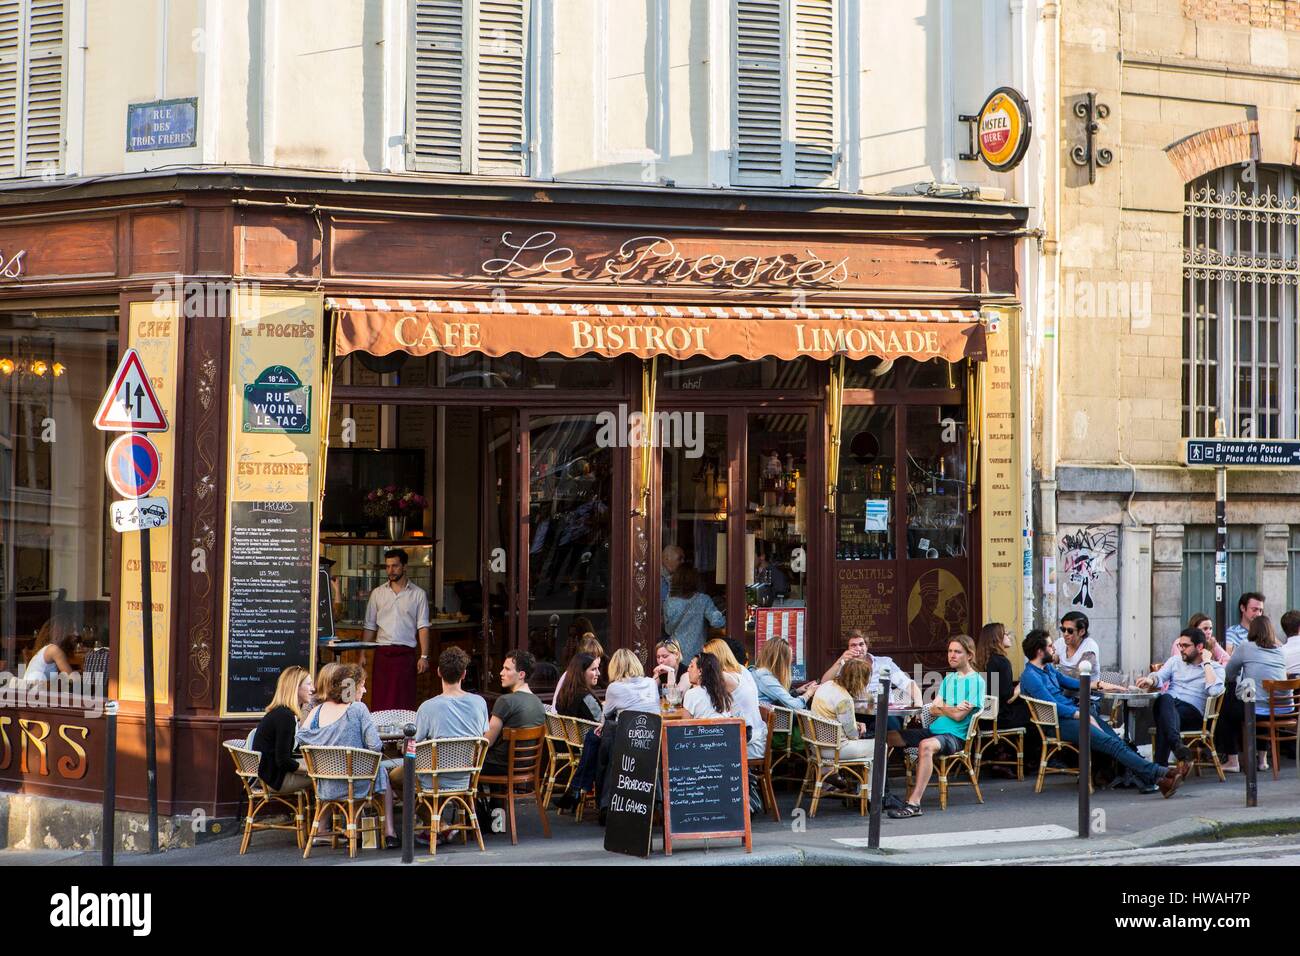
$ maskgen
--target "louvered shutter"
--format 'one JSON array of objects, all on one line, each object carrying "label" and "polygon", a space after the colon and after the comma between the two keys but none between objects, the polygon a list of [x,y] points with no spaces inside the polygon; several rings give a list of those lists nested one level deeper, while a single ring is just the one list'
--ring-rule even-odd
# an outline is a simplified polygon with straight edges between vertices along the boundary
[{"label": "louvered shutter", "polygon": [[794,0],[793,151],[793,178],[795,185],[832,187],[836,180],[838,142],[836,129],[835,11],[835,0]]},{"label": "louvered shutter", "polygon": [[23,174],[32,176],[60,169],[63,149],[65,30],[64,0],[28,0],[27,49],[23,73],[24,101]]},{"label": "louvered shutter", "polygon": [[413,168],[417,170],[464,172],[468,165],[468,139],[465,128],[466,48],[464,41],[466,3],[461,0],[417,0],[412,5],[413,64],[411,68],[409,137]]},{"label": "louvered shutter", "polygon": [[525,136],[525,88],[527,13],[525,0],[477,0],[475,134],[475,172],[484,174],[523,175],[525,171],[526,145]]},{"label": "louvered shutter", "polygon": [[19,87],[19,76],[21,61],[21,0],[0,0],[0,177],[10,177],[18,175]]},{"label": "louvered shutter", "polygon": [[784,139],[785,93],[783,58],[786,34],[782,0],[738,0],[733,12],[735,80],[733,100],[733,183],[745,185],[781,185],[784,180]]}]

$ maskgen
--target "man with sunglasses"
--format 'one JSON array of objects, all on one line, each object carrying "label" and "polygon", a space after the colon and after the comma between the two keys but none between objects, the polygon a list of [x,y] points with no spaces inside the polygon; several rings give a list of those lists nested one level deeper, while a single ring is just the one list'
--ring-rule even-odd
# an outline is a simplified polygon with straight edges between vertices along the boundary
[{"label": "man with sunglasses", "polygon": [[1178,758],[1180,771],[1189,766],[1191,751],[1181,743],[1181,731],[1201,728],[1208,697],[1221,695],[1224,690],[1224,667],[1216,662],[1205,644],[1204,633],[1198,628],[1188,628],[1182,631],[1176,644],[1178,655],[1170,658],[1158,671],[1137,681],[1140,688],[1150,689],[1168,681],[1168,687],[1156,700],[1153,712],[1156,723],[1156,739],[1152,757],[1156,763],[1166,763],[1171,750]]}]

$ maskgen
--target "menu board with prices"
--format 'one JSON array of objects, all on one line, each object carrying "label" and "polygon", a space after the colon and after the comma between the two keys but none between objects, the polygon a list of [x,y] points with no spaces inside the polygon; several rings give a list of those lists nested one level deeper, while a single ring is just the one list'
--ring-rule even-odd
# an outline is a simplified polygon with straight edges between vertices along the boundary
[{"label": "menu board with prices", "polygon": [[896,569],[892,564],[868,565],[854,562],[838,565],[836,569],[839,622],[839,631],[847,645],[847,632],[853,628],[861,628],[871,636],[873,646],[883,649],[898,644],[898,616],[896,580]]},{"label": "menu board with prices", "polygon": [[230,583],[227,682],[227,710],[231,713],[259,713],[270,703],[279,674],[288,666],[310,667],[310,653],[313,577],[319,570],[313,551],[314,508],[310,502],[249,501],[231,503],[229,579]]},{"label": "menu board with prices", "polygon": [[737,719],[690,721],[669,721],[664,724],[663,742],[664,804],[664,845],[666,854],[671,856],[673,840],[737,837],[742,839],[747,852],[751,849],[748,776],[745,748],[744,721]]}]

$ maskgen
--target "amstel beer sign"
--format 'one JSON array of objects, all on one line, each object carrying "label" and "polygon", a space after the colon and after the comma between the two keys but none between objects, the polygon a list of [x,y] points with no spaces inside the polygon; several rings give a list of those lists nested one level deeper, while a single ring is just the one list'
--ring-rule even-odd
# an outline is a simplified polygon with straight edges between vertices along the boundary
[{"label": "amstel beer sign", "polygon": [[977,116],[977,151],[979,158],[990,168],[998,172],[1011,170],[1020,163],[1030,143],[1031,121],[1028,103],[1020,93],[1009,87],[1003,87],[994,91],[984,103]]}]

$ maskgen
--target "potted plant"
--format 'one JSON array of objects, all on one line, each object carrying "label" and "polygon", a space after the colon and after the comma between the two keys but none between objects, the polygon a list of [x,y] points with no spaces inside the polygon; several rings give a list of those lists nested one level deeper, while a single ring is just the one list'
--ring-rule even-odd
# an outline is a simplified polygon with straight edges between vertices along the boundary
[{"label": "potted plant", "polygon": [[393,540],[400,540],[405,537],[408,518],[419,516],[427,504],[426,498],[410,488],[399,488],[395,485],[388,485],[367,492],[363,509],[366,515],[373,518],[383,518],[387,520],[388,537]]}]

